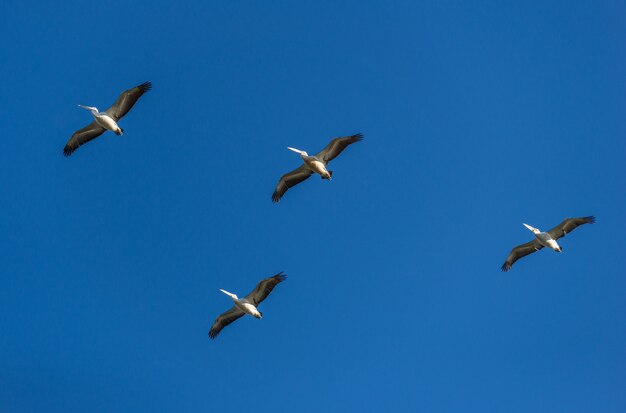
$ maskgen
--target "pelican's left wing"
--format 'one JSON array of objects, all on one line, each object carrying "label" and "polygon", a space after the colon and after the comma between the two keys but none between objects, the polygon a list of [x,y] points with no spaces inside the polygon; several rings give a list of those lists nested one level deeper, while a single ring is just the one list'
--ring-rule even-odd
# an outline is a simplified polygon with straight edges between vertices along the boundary
[{"label": "pelican's left wing", "polygon": [[217,317],[210,330],[208,335],[212,340],[218,335],[223,328],[235,321],[244,315],[244,312],[237,307],[238,306],[233,306],[231,309],[223,313]]},{"label": "pelican's left wing", "polygon": [[68,157],[79,147],[84,144],[96,138],[102,134],[106,130],[104,128],[97,124],[95,120],[85,127],[81,129],[76,131],[71,137],[66,144],[63,151],[64,156]]},{"label": "pelican's left wing", "polygon": [[586,216],[588,217],[574,218],[567,218],[561,223],[556,227],[546,232],[552,237],[552,238],[556,240],[564,236],[568,233],[572,231],[579,226],[585,224],[589,223],[591,224],[595,223],[595,216]]},{"label": "pelican's left wing", "polygon": [[281,272],[273,276],[263,280],[259,282],[255,289],[245,297],[248,301],[252,302],[256,307],[270,294],[274,287],[286,279],[286,275]]},{"label": "pelican's left wing", "polygon": [[363,135],[359,133],[351,136],[341,137],[333,139],[324,149],[317,154],[315,156],[319,159],[323,160],[323,162],[327,163],[336,157],[349,145],[359,141],[363,140]]},{"label": "pelican's left wing", "polygon": [[144,82],[144,83],[121,93],[117,100],[111,107],[106,110],[106,113],[112,117],[117,122],[130,111],[130,110],[141,96],[152,88],[151,82]]},{"label": "pelican's left wing", "polygon": [[533,240],[527,243],[519,245],[512,249],[504,263],[501,268],[501,271],[505,272],[510,270],[512,266],[517,260],[537,251],[544,247],[539,243],[537,239],[533,239]]},{"label": "pelican's left wing", "polygon": [[296,169],[286,174],[282,175],[278,183],[272,196],[273,202],[277,203],[287,191],[290,188],[309,178],[313,172],[306,164],[304,164]]}]

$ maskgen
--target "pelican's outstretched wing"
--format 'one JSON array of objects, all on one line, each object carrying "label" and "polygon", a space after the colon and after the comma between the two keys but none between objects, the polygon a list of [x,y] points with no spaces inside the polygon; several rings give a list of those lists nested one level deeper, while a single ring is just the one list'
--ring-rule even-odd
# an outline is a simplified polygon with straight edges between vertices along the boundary
[{"label": "pelican's outstretched wing", "polygon": [[588,217],[572,218],[567,218],[557,226],[547,232],[552,238],[556,240],[564,236],[568,233],[572,231],[576,228],[581,225],[590,223],[591,224],[595,223],[595,216],[586,216]]},{"label": "pelican's outstretched wing", "polygon": [[257,306],[270,294],[274,287],[286,279],[286,275],[281,272],[273,276],[263,280],[259,282],[254,290],[245,297],[247,300]]},{"label": "pelican's outstretched wing", "polygon": [[231,309],[223,313],[217,317],[210,330],[208,335],[212,340],[219,334],[222,329],[244,315],[244,312],[234,305]]},{"label": "pelican's outstretched wing", "polygon": [[290,188],[309,178],[313,172],[306,164],[304,164],[296,169],[292,171],[281,176],[281,177],[272,196],[273,202],[277,203],[287,191]]},{"label": "pelican's outstretched wing", "polygon": [[519,259],[522,258],[543,248],[543,247],[536,238],[534,240],[524,244],[518,246],[512,249],[506,260],[500,269],[504,272],[509,271],[514,263]]},{"label": "pelican's outstretched wing", "polygon": [[114,104],[106,110],[106,113],[112,117],[116,122],[126,115],[141,96],[145,93],[150,90],[152,86],[151,82],[145,82],[140,85],[122,92]]},{"label": "pelican's outstretched wing", "polygon": [[327,163],[336,157],[349,145],[356,142],[363,140],[363,135],[359,133],[351,136],[341,137],[333,139],[324,149],[317,154],[315,156],[319,159],[326,163]]},{"label": "pelican's outstretched wing", "polygon": [[87,126],[75,132],[68,141],[65,146],[63,152],[64,156],[68,157],[80,146],[94,139],[102,134],[106,130],[95,122],[97,121],[94,121]]}]

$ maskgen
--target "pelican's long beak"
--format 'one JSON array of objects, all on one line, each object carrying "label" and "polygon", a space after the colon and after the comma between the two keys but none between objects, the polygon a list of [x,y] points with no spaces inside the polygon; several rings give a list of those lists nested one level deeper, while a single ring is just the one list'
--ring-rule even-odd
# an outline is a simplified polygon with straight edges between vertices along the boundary
[{"label": "pelican's long beak", "polygon": [[229,292],[225,290],[221,289],[220,290],[220,291],[232,298],[236,298],[236,295]]},{"label": "pelican's long beak", "polygon": [[534,233],[535,232],[539,232],[538,229],[535,228],[527,224],[523,223],[524,226],[528,229]]},{"label": "pelican's long beak", "polygon": [[96,109],[97,110],[95,107],[91,107],[82,105],[79,104],[78,106],[84,109],[88,110],[92,110]]},{"label": "pelican's long beak", "polygon": [[301,155],[305,155],[306,157],[306,152],[304,151],[299,150],[291,147],[288,147],[288,149],[295,152],[300,154]]}]

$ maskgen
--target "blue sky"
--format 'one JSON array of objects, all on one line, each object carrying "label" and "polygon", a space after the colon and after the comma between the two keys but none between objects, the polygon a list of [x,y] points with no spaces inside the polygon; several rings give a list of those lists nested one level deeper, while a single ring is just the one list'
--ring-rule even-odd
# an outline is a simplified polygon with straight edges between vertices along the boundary
[{"label": "blue sky", "polygon": [[[0,412],[201,412],[241,408],[269,411],[590,412],[623,412],[626,408],[626,288],[624,247],[626,62],[624,4],[616,1],[486,2],[244,2],[34,2],[8,0],[0,4],[1,96],[2,127],[0,177],[2,287],[0,294]],[[92,120],[77,104],[108,107],[121,91],[148,80],[155,86],[120,123],[126,135],[105,134],[64,159],[61,150],[72,133]],[[301,164],[288,145],[316,153],[332,138],[360,132],[366,137],[332,162],[333,182],[312,178],[288,192],[278,206],[270,198],[279,176]],[[206,334],[214,318],[232,305],[219,288],[246,295],[260,279],[281,271],[290,277],[260,306],[264,319],[242,318],[210,342]],[[595,215],[599,223],[582,227],[562,240],[563,254],[545,250],[521,260],[506,275],[499,270],[511,247],[532,239],[522,222],[547,230],[567,216]]]}]

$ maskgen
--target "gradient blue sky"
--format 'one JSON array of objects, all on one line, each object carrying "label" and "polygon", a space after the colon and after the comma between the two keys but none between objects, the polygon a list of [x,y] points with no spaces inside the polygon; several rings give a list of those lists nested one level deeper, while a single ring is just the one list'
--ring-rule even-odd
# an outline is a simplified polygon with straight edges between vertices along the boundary
[{"label": "gradient blue sky", "polygon": [[[0,412],[217,412],[249,407],[255,411],[341,412],[626,412],[625,187],[626,31],[624,2],[556,1],[413,2],[107,1],[34,2],[9,0],[0,3],[0,41],[1,181],[0,402]],[[61,150],[72,132],[92,121],[78,103],[107,108],[121,91],[150,79],[155,86],[120,123],[127,133],[121,138],[108,133],[65,159]],[[334,178],[330,183],[315,177],[289,191],[278,206],[269,198],[280,175],[298,166],[301,160],[286,145],[317,152],[333,137],[359,132],[366,137],[333,162]],[[206,337],[212,320],[231,305],[219,287],[244,295],[261,279],[282,270],[290,277],[262,305],[263,321],[247,317],[226,328],[214,342]],[[568,216],[593,215],[599,223],[582,227],[562,241],[563,255],[544,250],[517,263],[509,274],[499,270],[511,247],[532,239],[522,222],[547,230]]]}]

